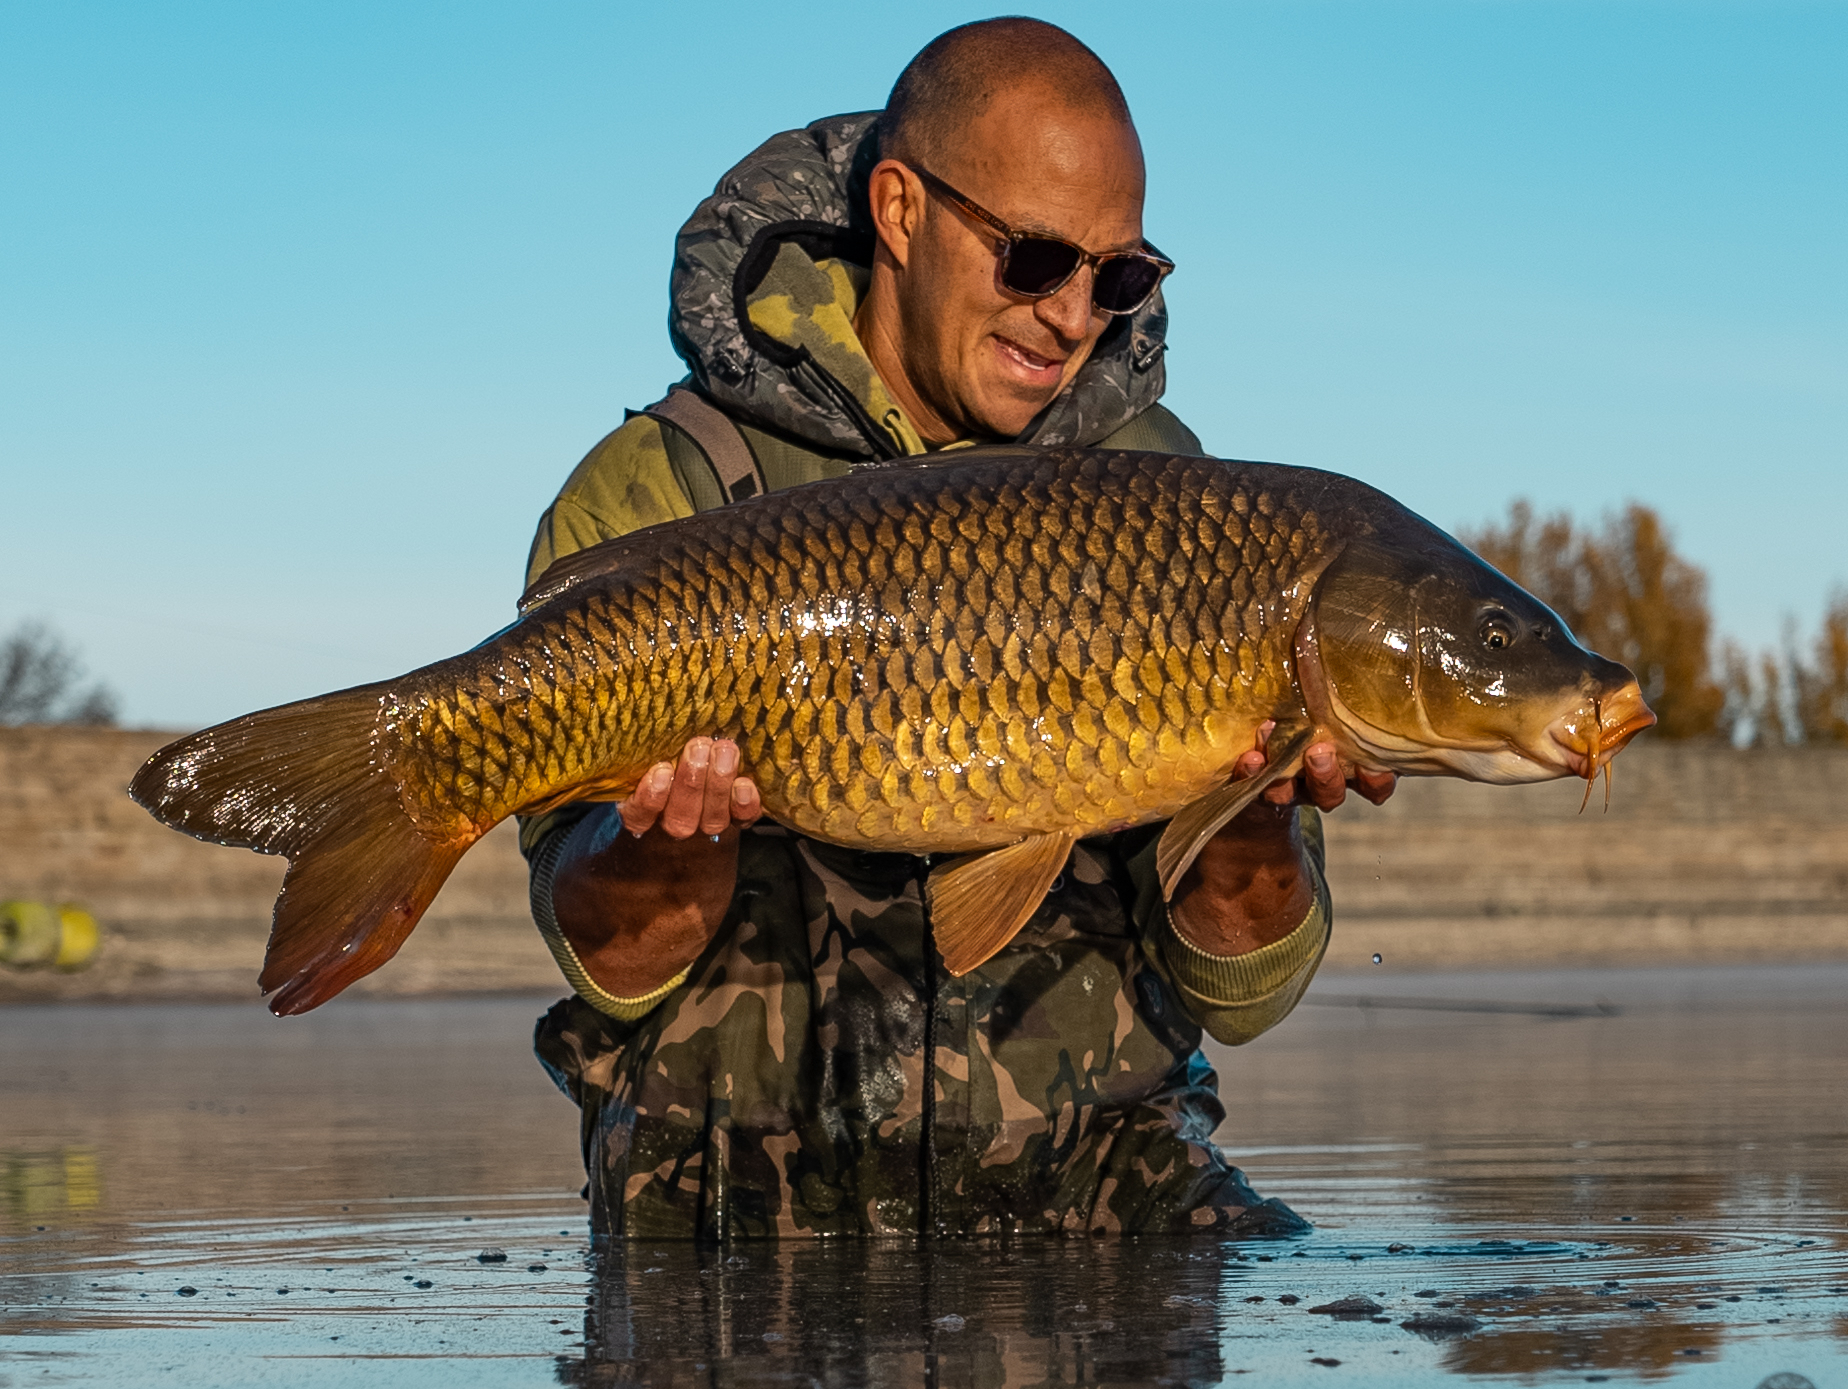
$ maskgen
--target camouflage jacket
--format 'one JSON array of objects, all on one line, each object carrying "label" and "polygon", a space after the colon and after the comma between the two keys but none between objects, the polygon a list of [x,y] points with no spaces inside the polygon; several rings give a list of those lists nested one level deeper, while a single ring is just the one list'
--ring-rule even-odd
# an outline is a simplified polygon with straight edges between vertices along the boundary
[{"label": "camouflage jacket", "polygon": [[[765,823],[742,836],[738,887],[726,922],[701,957],[670,987],[641,999],[612,998],[587,978],[550,917],[550,868],[586,807],[568,807],[525,822],[521,841],[534,865],[534,914],[578,992],[540,1020],[536,1050],[557,1083],[579,1103],[595,1234],[637,1238],[1004,1231],[1282,1231],[1302,1228],[1288,1208],[1258,1198],[1210,1140],[1224,1113],[1200,1045],[1204,1030],[1230,1044],[1250,1040],[1289,1013],[1321,960],[1329,924],[1319,821],[1307,812],[1301,825],[1316,881],[1316,908],[1290,937],[1246,956],[1214,957],[1191,944],[1171,924],[1154,877],[1156,826],[1081,842],[1041,910],[1005,950],[961,980],[940,968],[920,894],[924,859],[842,850]],[[702,393],[727,407],[770,487],[787,486],[924,449],[862,350],[850,322],[867,274],[853,211],[870,144],[871,117],[856,115],[777,136],[726,176],[681,232],[673,280],[673,338]],[[652,416],[634,416],[590,452],[540,522],[528,579],[573,550],[716,503],[692,441]],[[1022,439],[1199,452],[1199,441],[1158,404],[1165,314],[1158,303],[1123,324]]]}]

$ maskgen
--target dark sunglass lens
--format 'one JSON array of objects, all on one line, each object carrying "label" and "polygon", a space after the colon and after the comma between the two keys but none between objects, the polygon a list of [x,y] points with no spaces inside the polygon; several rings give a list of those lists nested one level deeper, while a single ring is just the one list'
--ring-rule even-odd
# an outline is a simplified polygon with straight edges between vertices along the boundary
[{"label": "dark sunglass lens", "polygon": [[1003,286],[1017,293],[1030,296],[1041,296],[1055,292],[1074,273],[1081,253],[1073,246],[1049,238],[1023,237],[1012,243],[1002,277]]},{"label": "dark sunglass lens", "polygon": [[1098,308],[1110,313],[1127,313],[1139,308],[1151,295],[1162,277],[1157,263],[1142,258],[1125,256],[1108,260],[1098,267],[1094,283],[1093,298]]}]

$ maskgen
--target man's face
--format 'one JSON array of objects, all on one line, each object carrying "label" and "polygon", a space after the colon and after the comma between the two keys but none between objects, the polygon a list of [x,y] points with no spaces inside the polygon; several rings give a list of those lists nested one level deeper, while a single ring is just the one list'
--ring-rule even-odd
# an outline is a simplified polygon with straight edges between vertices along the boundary
[{"label": "man's face", "polygon": [[[902,330],[897,346],[914,390],[956,432],[1011,439],[1071,382],[1109,322],[1091,303],[1093,271],[1085,266],[1057,293],[1034,301],[1002,288],[996,234],[937,195],[927,197],[896,284]],[[1134,129],[1103,114],[1075,110],[1032,88],[1001,93],[931,171],[1018,231],[1045,233],[1097,252],[1139,249],[1145,173]]]}]

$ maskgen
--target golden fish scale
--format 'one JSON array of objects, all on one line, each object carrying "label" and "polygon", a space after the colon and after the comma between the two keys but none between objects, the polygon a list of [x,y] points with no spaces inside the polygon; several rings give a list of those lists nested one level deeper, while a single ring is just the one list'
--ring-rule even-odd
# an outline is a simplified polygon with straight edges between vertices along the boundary
[{"label": "golden fish scale", "polygon": [[1159,455],[1012,452],[984,460],[868,471],[841,482],[784,493],[633,537],[608,574],[584,581],[480,649],[407,678],[387,709],[386,742],[414,817],[430,828],[487,827],[511,812],[589,795],[615,799],[697,733],[734,736],[774,818],[824,840],[870,848],[961,852],[1052,829],[1084,834],[1169,815],[1218,784],[1261,720],[1294,703],[1287,655],[1304,600],[1299,582],[1325,563],[1326,532],[1299,488],[1266,483],[1266,469]]}]

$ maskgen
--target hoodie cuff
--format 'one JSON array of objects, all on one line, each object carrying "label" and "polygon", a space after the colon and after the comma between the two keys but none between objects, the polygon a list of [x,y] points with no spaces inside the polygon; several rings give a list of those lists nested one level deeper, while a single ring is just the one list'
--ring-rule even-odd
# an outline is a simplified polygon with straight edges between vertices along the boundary
[{"label": "hoodie cuff", "polygon": [[1234,1006],[1254,1002],[1284,987],[1321,955],[1329,933],[1321,902],[1317,898],[1305,920],[1287,936],[1271,944],[1240,955],[1218,956],[1207,952],[1184,936],[1170,921],[1165,931],[1168,959],[1178,981],[1206,1003],[1219,1006]]},{"label": "hoodie cuff", "polygon": [[533,917],[544,941],[568,983],[583,1000],[599,1012],[625,1023],[638,1020],[659,1005],[667,996],[687,981],[690,966],[648,994],[626,998],[616,996],[599,986],[586,972],[575,950],[556,922],[552,896],[554,871],[582,820],[552,835],[539,849],[532,862],[530,897]]}]

